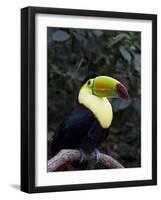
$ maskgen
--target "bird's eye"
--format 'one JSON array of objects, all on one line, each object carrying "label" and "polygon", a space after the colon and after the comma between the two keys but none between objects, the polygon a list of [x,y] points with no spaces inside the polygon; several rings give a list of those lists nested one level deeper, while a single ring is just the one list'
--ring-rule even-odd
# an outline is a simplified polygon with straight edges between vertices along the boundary
[{"label": "bird's eye", "polygon": [[87,84],[90,85],[91,83],[90,79]]}]

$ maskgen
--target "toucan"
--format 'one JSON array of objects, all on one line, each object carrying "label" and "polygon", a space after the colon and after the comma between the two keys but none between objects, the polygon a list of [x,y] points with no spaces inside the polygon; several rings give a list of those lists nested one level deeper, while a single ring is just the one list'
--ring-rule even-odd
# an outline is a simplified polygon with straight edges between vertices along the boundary
[{"label": "toucan", "polygon": [[60,150],[65,149],[76,149],[80,150],[80,163],[83,163],[86,159],[86,155],[95,152],[96,157],[96,161],[98,161],[100,157],[100,153],[98,149],[99,144],[105,140],[107,130],[110,126],[113,118],[113,113],[111,104],[109,99],[114,98],[121,98],[127,100],[129,99],[129,95],[127,90],[125,86],[120,82],[112,77],[106,76],[97,76],[89,79],[84,83],[80,89],[77,99],[77,106],[73,110],[64,120],[58,127],[52,139],[51,146],[50,144],[51,152],[52,156],[56,155]]}]

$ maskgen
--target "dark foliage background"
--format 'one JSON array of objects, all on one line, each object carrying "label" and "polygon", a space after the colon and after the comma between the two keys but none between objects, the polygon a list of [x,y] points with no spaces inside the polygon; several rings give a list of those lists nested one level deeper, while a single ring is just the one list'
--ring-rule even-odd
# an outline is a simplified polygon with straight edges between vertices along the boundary
[{"label": "dark foliage background", "polygon": [[[108,153],[118,160],[126,167],[139,167],[141,157],[140,153],[141,145],[140,114],[140,106],[141,99],[140,95],[141,91],[140,86],[141,79],[140,75],[141,71],[141,33],[128,31],[128,32],[105,30],[96,30],[65,28],[52,28],[48,27],[47,31],[48,51],[48,145],[58,125],[62,122],[64,117],[72,110],[74,98],[78,94],[81,83],[91,72],[93,72],[99,75],[106,75],[111,76],[121,81],[127,88],[132,99],[128,102],[123,100],[117,99],[112,100],[114,116],[107,140],[99,147],[100,151]],[[50,158],[50,153],[48,150],[48,158]],[[95,168],[99,168],[99,166],[95,166]]]}]

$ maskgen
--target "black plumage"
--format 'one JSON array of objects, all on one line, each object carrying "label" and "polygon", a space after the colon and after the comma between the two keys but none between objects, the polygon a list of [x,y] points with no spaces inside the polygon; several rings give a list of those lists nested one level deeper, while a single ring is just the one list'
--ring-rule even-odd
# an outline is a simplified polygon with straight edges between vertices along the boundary
[{"label": "black plumage", "polygon": [[52,156],[56,155],[61,149],[81,149],[86,153],[92,153],[105,138],[106,134],[105,133],[106,129],[103,129],[100,125],[98,121],[95,117],[91,111],[82,105],[77,105],[75,109],[67,116],[57,129],[54,135],[53,139],[51,143],[51,152]]}]

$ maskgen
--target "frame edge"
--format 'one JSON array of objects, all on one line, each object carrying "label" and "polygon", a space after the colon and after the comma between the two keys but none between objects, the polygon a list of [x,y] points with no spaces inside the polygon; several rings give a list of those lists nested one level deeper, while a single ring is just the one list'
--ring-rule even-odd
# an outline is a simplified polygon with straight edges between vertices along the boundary
[{"label": "frame edge", "polygon": [[21,10],[21,190],[25,192],[28,192],[29,188],[28,171],[28,41],[28,10],[29,12],[28,8],[24,8],[22,9]]},{"label": "frame edge", "polygon": [[35,140],[35,124],[34,126],[35,120],[35,69],[34,65],[35,57],[35,44],[32,42],[35,40],[34,33],[35,35],[34,28],[34,17],[35,13],[31,7],[21,8],[21,157],[21,185],[20,189],[24,192],[30,193],[34,192],[35,182],[35,144],[34,146]]}]

